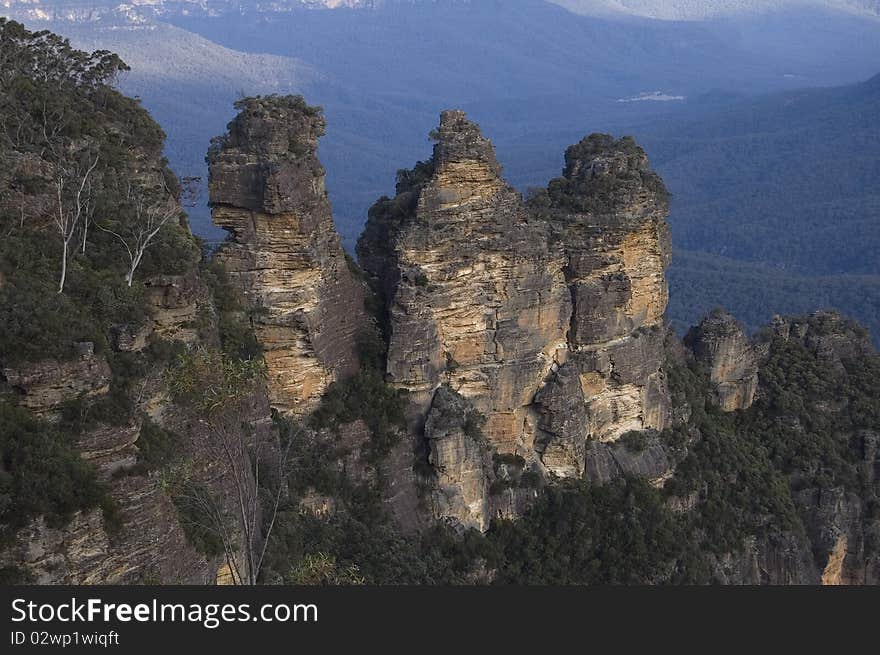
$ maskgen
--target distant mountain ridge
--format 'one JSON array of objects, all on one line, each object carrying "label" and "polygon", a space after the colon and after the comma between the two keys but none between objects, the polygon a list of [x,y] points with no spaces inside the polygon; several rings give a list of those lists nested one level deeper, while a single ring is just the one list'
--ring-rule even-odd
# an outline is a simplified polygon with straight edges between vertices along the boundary
[{"label": "distant mountain ridge", "polygon": [[727,16],[762,13],[801,7],[818,7],[851,12],[872,16],[880,16],[880,2],[876,0],[548,0],[574,12],[589,15],[598,15],[619,13],[660,20],[682,20],[687,21],[704,20]]},{"label": "distant mountain ridge", "polygon": [[381,0],[182,0],[0,0],[0,12],[14,18],[23,20],[85,22],[101,21],[109,19],[124,19],[131,22],[140,22],[152,18],[172,16],[216,16],[230,14],[273,14],[306,9],[369,8],[382,4]]},{"label": "distant mountain ridge", "polygon": [[[287,13],[293,11],[349,8],[372,9],[399,4],[417,4],[424,1],[436,4],[435,0],[122,0],[0,0],[0,9],[13,18],[51,21],[62,20],[84,22],[120,17],[135,21],[156,17],[181,16],[217,16],[231,14],[253,15]],[[763,13],[801,7],[822,8],[845,11],[880,18],[880,0],[546,0],[579,14],[604,16],[611,15],[628,15],[658,20],[698,21],[737,15]],[[448,0],[448,2],[467,4],[473,0]]]}]

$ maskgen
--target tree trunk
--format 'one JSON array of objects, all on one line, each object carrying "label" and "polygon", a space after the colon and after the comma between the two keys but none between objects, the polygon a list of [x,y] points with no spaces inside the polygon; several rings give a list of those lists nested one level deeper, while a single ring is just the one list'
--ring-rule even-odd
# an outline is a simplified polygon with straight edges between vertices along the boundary
[{"label": "tree trunk", "polygon": [[59,294],[63,292],[65,284],[66,278],[67,267],[68,253],[68,241],[63,239],[63,250],[61,272],[58,291]]}]

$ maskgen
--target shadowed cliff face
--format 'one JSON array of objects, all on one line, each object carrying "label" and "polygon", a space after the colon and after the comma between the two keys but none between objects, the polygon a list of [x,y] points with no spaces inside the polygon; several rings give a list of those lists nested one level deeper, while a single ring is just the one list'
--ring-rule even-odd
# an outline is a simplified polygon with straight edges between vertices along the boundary
[{"label": "shadowed cliff face", "polygon": [[251,308],[254,332],[264,351],[268,372],[271,405],[285,412],[306,414],[331,382],[357,370],[356,335],[368,322],[363,310],[364,289],[350,270],[333,224],[330,204],[324,187],[324,171],[316,155],[318,139],[324,132],[324,121],[319,109],[308,107],[300,98],[274,97],[246,99],[236,105],[240,111],[225,136],[215,139],[208,155],[210,174],[210,199],[214,223],[230,232],[230,240],[223,245],[217,255],[232,279],[243,291]]},{"label": "shadowed cliff face", "polygon": [[744,330],[733,317],[717,310],[709,315],[697,326],[691,329],[685,340],[686,344],[690,346],[697,360],[707,365],[709,369],[710,380],[714,387],[715,401],[722,410],[729,412],[750,407],[753,403],[758,384],[758,354],[749,342]]},{"label": "shadowed cliff face", "polygon": [[[564,177],[526,204],[502,178],[492,146],[460,110],[442,113],[432,159],[398,175],[397,196],[377,201],[358,246],[359,258],[384,299],[388,345],[387,372],[391,382],[412,392],[416,431],[426,418],[436,434],[431,401],[440,384],[447,384],[487,418],[483,432],[492,452],[520,456],[534,472],[576,477],[584,473],[586,444],[589,439],[612,441],[631,429],[664,428],[668,403],[661,368],[665,331],[662,317],[668,297],[663,273],[669,261],[666,194],[659,179],[648,170],[646,154],[631,141],[595,135],[568,150]],[[483,527],[486,515],[485,489],[497,473],[485,464],[482,481],[475,472],[482,458],[459,430],[456,447],[433,452],[446,441],[428,439],[432,463],[443,460],[440,485],[447,490],[438,505],[461,521]],[[469,480],[451,501],[448,491],[457,470]]]}]

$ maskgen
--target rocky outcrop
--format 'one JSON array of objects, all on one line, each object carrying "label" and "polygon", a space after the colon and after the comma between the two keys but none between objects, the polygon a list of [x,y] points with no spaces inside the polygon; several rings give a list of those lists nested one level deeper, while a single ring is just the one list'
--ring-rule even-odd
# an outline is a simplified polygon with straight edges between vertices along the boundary
[{"label": "rocky outcrop", "polygon": [[435,518],[455,517],[462,525],[482,530],[488,527],[489,513],[489,490],[492,468],[490,451],[479,429],[475,411],[467,400],[444,385],[435,394],[425,425],[425,437],[429,445],[429,461],[436,475],[431,493],[431,509]]},{"label": "rocky outcrop", "polygon": [[739,551],[719,556],[709,554],[708,558],[712,571],[712,578],[717,584],[732,585],[817,585],[821,580],[808,549],[802,540],[793,535],[783,535],[775,539],[751,537],[746,538]]},{"label": "rocky outcrop", "polygon": [[20,364],[0,370],[6,383],[17,392],[18,402],[35,414],[51,420],[57,417],[63,403],[78,398],[93,398],[105,395],[109,392],[112,374],[105,356],[95,355],[93,343],[89,342],[77,344],[78,358],[67,361],[46,360],[41,362]]},{"label": "rocky outcrop", "polygon": [[[568,150],[564,177],[551,183],[547,191],[526,203],[504,180],[492,146],[460,110],[442,113],[432,158],[399,175],[395,198],[382,198],[372,207],[357,255],[384,304],[388,379],[411,394],[414,433],[422,433],[442,385],[448,385],[487,418],[483,431],[490,452],[521,457],[525,468],[567,477],[584,475],[588,439],[611,442],[631,430],[661,429],[668,423],[669,401],[662,369],[666,331],[662,317],[668,300],[664,272],[669,260],[666,193],[658,177],[648,170],[645,153],[631,141],[594,135]],[[434,438],[424,430],[431,461],[467,481],[467,497],[436,504],[467,524],[478,524],[474,517],[493,504],[477,498],[487,484],[473,446],[457,432]],[[447,490],[455,485],[437,478]]]},{"label": "rocky outcrop", "polygon": [[668,212],[667,193],[660,178],[649,169],[646,154],[630,137],[616,140],[609,136],[593,134],[566,150],[563,176],[550,182],[546,193],[535,196],[530,205],[538,215],[547,217],[568,258],[565,273],[574,306],[568,336],[570,366],[576,370],[587,407],[587,435],[602,441],[613,441],[630,430],[663,429],[668,422],[669,402],[662,370],[665,329],[662,318],[669,298],[664,273],[671,259],[670,236],[665,218]]},{"label": "rocky outcrop", "polygon": [[875,356],[876,352],[873,347],[869,333],[854,321],[845,318],[835,311],[819,311],[804,317],[785,317],[775,316],[771,324],[771,329],[776,336],[787,341],[797,342],[820,358],[824,364],[839,372],[846,371],[841,360]]},{"label": "rocky outcrop", "polygon": [[373,208],[357,253],[385,299],[388,342],[387,373],[393,384],[408,390],[423,417],[437,388],[444,382],[470,401],[487,419],[484,431],[488,442],[499,451],[528,455],[534,451],[531,405],[535,392],[557,361],[557,353],[564,350],[571,305],[563,278],[564,257],[559,247],[550,243],[547,224],[530,219],[517,192],[502,179],[493,148],[461,111],[443,112],[432,159],[400,177],[395,199],[382,199]]},{"label": "rocky outcrop", "polygon": [[595,484],[604,484],[621,477],[641,477],[659,487],[673,472],[673,462],[656,434],[646,433],[638,434],[641,442],[637,447],[625,442],[626,438],[614,443],[607,443],[595,441],[588,443],[584,467],[584,478]]},{"label": "rocky outcrop", "polygon": [[536,450],[540,454],[543,465],[554,474],[564,477],[577,477],[584,471],[587,443],[586,436],[589,432],[591,418],[584,393],[578,369],[574,362],[566,362],[550,378],[547,382],[536,394],[533,407],[537,414],[537,433],[535,441]]},{"label": "rocky outcrop", "polygon": [[[145,293],[148,305],[151,311],[151,322],[143,326],[123,326],[114,331],[116,347],[124,351],[127,347],[136,350],[146,335],[153,333],[169,341],[177,340],[189,344],[195,343],[199,338],[197,326],[200,301],[204,301],[205,290],[199,279],[196,267],[198,261],[193,261],[191,270],[184,274],[155,276],[145,281]],[[126,335],[130,335],[131,343],[126,339]]]},{"label": "rocky outcrop", "polygon": [[265,352],[272,406],[293,414],[307,414],[331,382],[357,369],[356,337],[369,322],[363,308],[364,288],[351,270],[333,224],[322,167],[316,156],[318,139],[324,132],[325,120],[318,109],[307,106],[300,97],[273,97],[244,99],[235,105],[240,111],[225,135],[214,140],[209,153],[211,214],[215,223],[229,232],[230,238],[215,256],[224,264],[232,281],[245,293],[256,337]]},{"label": "rocky outcrop", "polygon": [[720,310],[711,312],[698,326],[691,329],[684,340],[697,360],[708,368],[716,404],[724,411],[728,412],[749,408],[753,403],[758,384],[758,354],[750,343],[741,325],[731,316]]}]

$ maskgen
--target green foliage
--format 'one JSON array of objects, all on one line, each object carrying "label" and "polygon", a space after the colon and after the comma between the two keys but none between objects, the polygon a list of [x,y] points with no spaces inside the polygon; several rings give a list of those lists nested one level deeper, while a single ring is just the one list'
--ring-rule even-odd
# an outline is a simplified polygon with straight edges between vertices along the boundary
[{"label": "green foliage", "polygon": [[[853,491],[859,491],[858,468],[861,455],[849,437],[860,429],[876,429],[880,424],[880,358],[875,355],[843,358],[842,369],[826,361],[797,341],[777,339],[772,343],[769,358],[760,371],[762,388],[768,390],[743,420],[743,428],[759,435],[768,448],[775,467],[789,475],[796,487],[807,486],[823,488],[842,486]],[[821,334],[822,326],[815,324],[812,328]]]},{"label": "green foliage", "polygon": [[112,325],[120,324],[140,324],[146,317],[142,288],[128,287],[122,282],[120,269],[102,269],[92,265],[92,256],[76,258],[72,261],[65,293],[57,294],[56,269],[59,255],[56,242],[39,232],[25,232],[13,233],[0,241],[0,272],[6,281],[0,290],[0,359],[9,364],[50,358],[68,359],[76,355],[75,342],[92,341],[98,351],[107,349],[107,335]]},{"label": "green foliage", "polygon": [[[632,137],[624,137],[618,140],[607,134],[592,134],[576,144],[568,148],[565,154],[565,176],[551,180],[548,186],[546,196],[542,193],[533,195],[530,199],[530,206],[543,212],[547,210],[547,203],[554,210],[600,215],[612,212],[622,202],[627,202],[632,189],[642,186],[654,192],[662,202],[668,202],[668,193],[662,179],[655,173],[645,168],[646,155]],[[625,159],[625,164],[613,174],[581,175],[581,165],[592,160],[609,156]]]},{"label": "green foliage", "polygon": [[[657,439],[678,463],[674,476],[659,490],[640,479],[620,479],[600,487],[577,481],[554,482],[544,488],[536,472],[524,470],[525,459],[511,454],[494,454],[495,481],[489,493],[497,494],[512,488],[535,487],[538,491],[536,502],[519,521],[495,520],[485,535],[436,527],[415,538],[401,536],[384,514],[376,489],[351,484],[332,463],[342,455],[325,442],[303,440],[301,448],[312,453],[298,458],[291,485],[296,495],[311,489],[338,499],[337,507],[324,517],[301,511],[294,501],[286,508],[272,553],[272,568],[289,582],[325,555],[334,564],[329,573],[356,566],[366,583],[429,583],[494,582],[500,584],[603,584],[706,583],[714,580],[709,557],[739,552],[748,536],[775,543],[805,537],[805,522],[792,495],[799,485],[855,484],[856,453],[845,434],[879,424],[880,370],[876,356],[845,359],[842,371],[795,342],[774,342],[762,373],[762,396],[751,410],[726,414],[711,405],[707,371],[698,366],[667,362],[665,369],[674,407],[690,407],[688,421],[663,431]],[[454,397],[449,397],[432,419],[460,427],[466,420]],[[837,339],[838,323],[815,319],[815,334]],[[638,450],[647,445],[647,432],[624,436],[625,447]],[[681,512],[671,510],[668,500],[693,497],[693,509]],[[873,515],[879,505],[869,492],[852,487],[866,498],[866,514]],[[844,326],[857,337],[860,333],[848,324]]]},{"label": "green foliage", "polygon": [[494,520],[487,537],[497,554],[497,584],[640,584],[693,581],[693,576],[704,574],[699,561],[689,549],[689,541],[684,522],[666,509],[661,494],[642,480],[617,480],[604,486],[592,486],[580,481],[550,486],[523,518],[517,521]]},{"label": "green foliage", "polygon": [[729,258],[679,249],[674,252],[672,265],[667,273],[670,286],[669,318],[678,332],[683,333],[702,318],[713,305],[722,304],[753,332],[767,324],[774,314],[797,315],[821,309],[835,309],[858,320],[870,330],[876,345],[880,345],[880,276],[848,274],[810,275],[767,265],[737,261]]},{"label": "green foliage", "polygon": [[359,568],[356,564],[350,564],[346,566],[339,566],[334,557],[323,553],[306,555],[294,568],[290,575],[290,584],[296,585],[345,586],[365,584],[365,579],[361,574]]},{"label": "green foliage", "polygon": [[[727,415],[705,403],[708,393],[705,372],[681,366],[666,367],[675,405],[687,400],[694,411],[690,423],[700,435],[664,489],[666,493],[682,497],[695,492],[701,498],[693,514],[705,548],[718,554],[738,549],[747,535],[776,538],[786,534],[803,535],[809,520],[793,501],[793,492],[805,488],[816,489],[843,488],[862,497],[869,508],[875,496],[860,475],[861,443],[852,439],[861,430],[876,430],[880,423],[880,358],[874,354],[846,355],[838,363],[822,354],[822,348],[805,346],[813,341],[775,338],[769,345],[769,353],[760,370],[761,392],[750,410]],[[858,327],[820,315],[807,320],[812,339],[827,338],[833,343],[841,343],[841,337],[853,345],[866,336]],[[664,431],[665,442],[681,445],[684,438],[680,428]]]},{"label": "green foliage", "polygon": [[800,314],[833,307],[867,325],[880,347],[880,221],[880,193],[876,184],[878,127],[875,117],[880,111],[877,80],[846,87],[781,93],[727,107],[698,121],[684,120],[645,129],[640,135],[657,168],[677,195],[670,218],[676,249],[670,271],[670,317],[680,329],[693,324],[714,304],[720,302],[754,331],[776,314]]},{"label": "green foliage", "polygon": [[[699,431],[699,437],[664,488],[665,494],[683,497],[696,492],[702,497],[693,515],[694,524],[702,536],[702,547],[711,552],[722,553],[737,551],[742,547],[744,538],[751,535],[777,536],[787,532],[801,533],[803,529],[795,509],[787,479],[775,468],[761,435],[741,428],[739,415],[726,414],[708,404],[708,381],[704,370],[669,363],[667,372],[674,403],[689,402],[692,409],[691,424]],[[670,428],[661,435],[662,441],[680,446],[687,439],[678,428]]]},{"label": "green foliage", "polygon": [[420,161],[411,169],[401,169],[397,171],[396,192],[397,195],[419,191],[430,180],[434,172],[434,164],[432,159],[428,161]]},{"label": "green foliage", "polygon": [[220,148],[225,139],[237,140],[245,137],[249,125],[258,125],[264,122],[295,118],[297,126],[288,131],[288,141],[285,156],[295,159],[303,157],[313,151],[310,143],[302,140],[302,135],[307,134],[316,139],[325,133],[325,121],[322,108],[308,105],[301,95],[290,95],[284,96],[273,94],[272,95],[241,98],[233,104],[238,113],[237,117],[229,124],[229,137],[217,137],[212,141],[211,149]]},{"label": "green foliage", "polygon": [[629,431],[620,436],[620,441],[631,453],[638,454],[644,452],[648,445],[648,433],[644,431]]},{"label": "green foliage", "polygon": [[68,40],[47,31],[29,32],[19,23],[0,17],[0,60],[2,67],[0,78],[0,112],[4,117],[0,139],[16,148],[27,147],[39,152],[53,149],[52,139],[62,135],[70,139],[77,139],[90,132],[100,123],[100,110],[119,101],[108,85],[121,71],[130,70],[117,55],[102,50],[89,54],[72,48]]},{"label": "green foliage", "polygon": [[137,441],[138,453],[138,463],[146,471],[160,470],[171,464],[175,457],[175,452],[179,442],[179,437],[173,433],[163,429],[157,425],[149,418],[144,418]]},{"label": "green foliage", "polygon": [[172,495],[172,500],[177,510],[181,526],[189,543],[197,550],[209,558],[219,556],[225,552],[222,537],[222,531],[218,528],[226,520],[221,514],[217,503],[207,488],[197,483],[187,482]]},{"label": "green foliage", "polygon": [[265,377],[265,365],[262,359],[248,359],[244,360],[232,358],[223,353],[211,351],[203,347],[198,347],[178,357],[166,373],[166,380],[169,392],[176,401],[195,406],[203,412],[210,414],[218,412],[247,397]]},{"label": "green foliage", "polygon": [[351,423],[359,419],[363,420],[371,431],[370,446],[366,455],[369,462],[375,464],[381,461],[398,441],[406,426],[404,410],[404,392],[397,390],[385,383],[382,375],[378,370],[364,368],[351,378],[331,384],[322,398],[320,406],[313,412],[310,420],[312,428],[339,430],[340,426]]},{"label": "green foliage", "polygon": [[315,574],[315,561],[330,560],[334,565],[331,576],[348,571],[357,571],[357,583],[345,574],[343,583],[360,584],[445,584],[466,582],[473,561],[489,547],[483,536],[473,531],[459,539],[440,525],[420,536],[401,534],[393,523],[377,493],[362,487],[351,493],[343,506],[327,516],[316,516],[291,504],[279,513],[270,541],[265,571],[275,571],[288,584],[301,583],[306,573]]},{"label": "green foliage", "polygon": [[485,437],[483,433],[483,428],[486,422],[486,417],[476,409],[467,412],[464,418],[463,429],[464,434],[476,441],[485,441]]},{"label": "green foliage", "polygon": [[149,348],[146,353],[115,352],[107,350],[104,354],[110,365],[112,374],[109,393],[96,397],[83,395],[62,404],[60,427],[65,433],[80,434],[101,424],[121,427],[131,425],[134,420],[135,409],[133,385],[145,374],[147,367],[156,361],[151,355]]},{"label": "green foliage", "polygon": [[693,447],[690,454],[677,466],[675,476],[665,487],[666,494],[683,496],[696,491],[703,495],[695,511],[695,524],[704,535],[702,545],[707,551],[719,553],[735,552],[741,549],[745,538],[752,535],[774,537],[787,533],[799,534],[803,531],[792,498],[787,479],[773,467],[768,451],[756,435],[737,431],[729,418],[719,414],[701,424],[701,438]]},{"label": "green foliage", "polygon": [[[121,324],[138,325],[146,319],[148,310],[140,284],[130,288],[123,281],[129,258],[115,236],[101,229],[130,219],[131,208],[125,199],[127,189],[140,185],[145,178],[164,180],[161,186],[175,193],[178,185],[161,154],[165,134],[136,101],[123,96],[111,87],[117,73],[128,69],[116,56],[102,50],[91,54],[73,49],[66,40],[47,32],[29,32],[17,23],[0,18],[0,116],[0,279],[0,359],[7,363],[74,357],[76,341],[93,341],[101,351],[112,326]],[[62,254],[61,238],[52,218],[57,214],[56,182],[70,178],[85,154],[90,162],[97,156],[97,167],[88,182],[89,211],[72,237],[65,293],[56,294]],[[145,255],[138,275],[183,273],[191,268],[199,254],[186,227],[171,221],[157,236]],[[88,237],[83,251],[82,236]]]},{"label": "green foliage", "polygon": [[68,438],[51,426],[32,417],[28,411],[0,401],[0,542],[10,539],[15,531],[37,516],[43,516],[51,527],[58,527],[64,524],[74,512],[95,507],[105,508],[105,517],[112,518],[113,506],[90,466],[79,457]]},{"label": "green foliage", "polygon": [[0,568],[0,585],[7,586],[15,585],[32,584],[33,581],[25,570],[15,567],[5,566]]},{"label": "green foliage", "polygon": [[231,358],[243,360],[255,360],[262,357],[262,349],[256,338],[240,291],[234,288],[223,265],[212,258],[202,269],[202,278],[210,289],[217,314],[217,324],[222,350]]},{"label": "green foliage", "polygon": [[[125,426],[134,424],[134,385],[150,367],[185,358],[179,346],[156,340],[142,353],[113,352],[109,337],[120,328],[135,330],[150,319],[151,307],[139,276],[185,274],[193,269],[200,253],[175,203],[181,188],[162,155],[164,133],[137,102],[112,89],[117,73],[128,69],[118,57],[102,50],[91,54],[74,50],[66,40],[47,32],[31,33],[16,23],[0,18],[0,251],[0,364],[17,367],[48,359],[66,360],[79,356],[78,342],[92,342],[96,354],[108,360],[112,373],[109,394],[72,399],[61,407],[61,422],[49,426],[29,417],[27,412],[0,401],[0,499],[3,540],[38,514],[45,516],[50,525],[60,525],[76,510],[101,507],[106,530],[112,539],[122,529],[119,509],[96,479],[91,467],[77,456],[73,437],[100,424]],[[167,222],[146,251],[133,286],[124,281],[130,259],[114,231],[143,229],[130,191],[144,188],[158,191],[158,200],[168,206]],[[88,201],[85,216],[70,235],[67,278],[63,294],[57,291],[63,244],[53,219],[59,212],[58,193],[67,193],[61,181],[83,179]],[[139,442],[141,461],[135,472],[165,466],[171,455],[172,437],[146,420]],[[239,369],[221,366],[220,378],[227,389],[247,376]],[[188,360],[175,370],[178,382],[186,382]],[[89,178],[81,178],[83,159],[96,166]],[[195,396],[197,384],[176,391]]]}]

